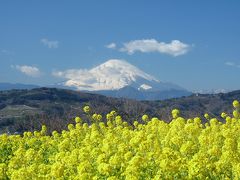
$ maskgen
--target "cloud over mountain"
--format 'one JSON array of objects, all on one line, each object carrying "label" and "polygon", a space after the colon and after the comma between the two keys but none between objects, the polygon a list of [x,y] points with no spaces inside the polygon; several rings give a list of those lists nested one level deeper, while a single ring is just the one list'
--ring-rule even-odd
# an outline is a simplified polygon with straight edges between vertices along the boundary
[{"label": "cloud over mountain", "polygon": [[146,53],[157,52],[159,53],[171,55],[175,57],[178,56],[186,54],[190,50],[191,46],[178,40],[173,40],[169,43],[161,42],[156,41],[158,40],[152,39],[144,39],[140,40],[134,40],[127,42],[123,44],[123,47],[119,48],[118,49],[116,43],[111,43],[105,46],[107,48],[112,49],[116,49],[120,51],[121,52],[126,52],[131,55],[137,52]]},{"label": "cloud over mountain", "polygon": [[126,52],[129,54],[134,54],[135,52],[139,52],[146,53],[155,52],[172,55],[173,56],[179,56],[185,54],[189,51],[190,47],[190,45],[184,43],[178,40],[173,40],[169,43],[161,42],[156,41],[158,40],[152,39],[145,39],[141,40],[135,40],[125,43],[124,44],[120,51],[125,52]]}]

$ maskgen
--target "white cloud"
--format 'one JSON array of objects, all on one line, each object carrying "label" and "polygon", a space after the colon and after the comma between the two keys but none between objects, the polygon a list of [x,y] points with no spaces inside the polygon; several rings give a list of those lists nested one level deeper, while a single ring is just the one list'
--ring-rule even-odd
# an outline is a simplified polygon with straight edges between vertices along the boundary
[{"label": "white cloud", "polygon": [[22,73],[28,76],[35,77],[39,77],[41,74],[40,70],[36,67],[32,66],[22,65],[23,66],[17,65],[13,66],[11,66],[11,67],[16,69]]},{"label": "white cloud", "polygon": [[226,62],[225,65],[230,66],[235,66],[235,63],[231,62]]},{"label": "white cloud", "polygon": [[68,79],[82,79],[87,80],[92,78],[89,78],[93,75],[88,71],[90,70],[78,69],[69,69],[65,71],[56,71],[51,74],[57,77],[62,77]]},{"label": "white cloud", "polygon": [[11,51],[4,49],[0,49],[0,53],[3,54],[8,55],[12,55],[15,54]]},{"label": "white cloud", "polygon": [[190,45],[180,42],[182,41],[177,40],[173,40],[169,43],[161,42],[156,41],[158,40],[152,39],[145,39],[141,40],[134,40],[123,44],[123,47],[119,50],[123,52],[127,52],[129,54],[133,54],[138,51],[144,53],[155,52],[167,54],[174,56],[177,56],[185,54],[190,50]]},{"label": "white cloud", "polygon": [[59,44],[59,41],[51,41],[46,38],[44,38],[40,40],[41,43],[51,49],[52,48],[58,48]]},{"label": "white cloud", "polygon": [[115,43],[111,43],[107,45],[104,47],[111,49],[115,49],[116,48],[116,44]]},{"label": "white cloud", "polygon": [[240,64],[237,64],[233,62],[225,62],[225,65],[235,67],[240,68]]}]

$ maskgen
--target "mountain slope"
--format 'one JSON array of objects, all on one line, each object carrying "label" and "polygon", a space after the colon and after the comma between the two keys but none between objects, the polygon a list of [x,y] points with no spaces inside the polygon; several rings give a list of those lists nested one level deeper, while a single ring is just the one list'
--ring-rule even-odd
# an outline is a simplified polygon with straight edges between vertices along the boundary
[{"label": "mountain slope", "polygon": [[[102,94],[107,96],[116,97],[121,97],[140,100],[158,100],[170,98],[175,97],[187,96],[192,94],[192,93],[179,86],[172,83],[165,82],[161,81],[150,75],[144,72],[136,67],[125,61],[116,59],[112,59],[96,67],[89,70],[78,70],[74,69],[62,72],[55,73],[58,76],[63,77],[68,80],[60,84],[66,87],[75,88],[76,90],[92,92]],[[131,95],[134,94],[134,96]]]},{"label": "mountain slope", "polygon": [[186,96],[190,96],[192,93],[185,90],[170,89],[168,90],[158,91],[154,91],[148,90],[150,91],[140,89],[140,90],[130,86],[126,86],[126,87],[116,90],[94,91],[94,93],[95,93],[107,96],[119,98],[124,98],[138,100],[152,100],[150,101],[159,100],[163,100],[173,98],[181,97]]},{"label": "mountain slope", "polygon": [[79,90],[97,91],[100,90],[117,90],[129,85],[141,81],[159,82],[157,79],[132,65],[127,62],[122,60],[112,59],[96,67],[89,70],[70,70],[63,72],[58,72],[59,75],[67,78],[68,80],[63,84],[66,86],[74,87]]}]

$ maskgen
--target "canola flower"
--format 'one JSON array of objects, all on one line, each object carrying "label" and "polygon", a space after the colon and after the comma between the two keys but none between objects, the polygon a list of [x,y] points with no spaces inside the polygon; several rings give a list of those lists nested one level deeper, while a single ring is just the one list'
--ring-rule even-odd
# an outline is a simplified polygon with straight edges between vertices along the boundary
[{"label": "canola flower", "polygon": [[147,115],[142,115],[143,124],[135,121],[131,127],[116,111],[112,111],[104,117],[99,114],[90,114],[91,110],[89,106],[83,108],[84,110],[92,120],[92,125],[85,124],[80,117],[75,117],[75,124],[69,124],[68,129],[61,132],[53,131],[51,135],[47,135],[47,127],[43,125],[41,131],[25,132],[21,135],[10,135],[4,134],[0,135],[0,180],[6,180],[10,179],[17,180],[44,179],[49,180],[58,179],[89,180],[87,179],[99,180],[103,179],[112,180],[119,180],[128,179],[130,180],[157,179],[240,179],[240,132],[239,101],[233,101],[233,116],[223,113],[220,116],[226,120],[223,124],[217,118],[212,118],[207,114],[203,115],[207,119],[207,123],[202,124],[202,120],[198,117],[190,119],[185,119],[180,116],[180,111],[175,108],[172,112],[173,119],[169,124],[155,117],[151,118]]}]

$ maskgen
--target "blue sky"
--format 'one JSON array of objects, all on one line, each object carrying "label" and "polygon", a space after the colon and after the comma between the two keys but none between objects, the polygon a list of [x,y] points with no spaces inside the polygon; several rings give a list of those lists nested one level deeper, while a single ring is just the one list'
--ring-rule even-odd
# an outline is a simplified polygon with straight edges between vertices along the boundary
[{"label": "blue sky", "polygon": [[177,0],[154,0],[150,1],[144,0],[125,0],[117,1],[111,0],[92,1],[62,0],[22,1],[4,0],[0,4],[0,82],[23,83],[45,85],[52,84],[64,80],[51,75],[57,71],[64,71],[70,69],[89,69],[101,64],[110,59],[123,59],[161,80],[175,83],[190,90],[213,89],[240,89],[239,79],[240,75],[240,22],[240,1],[214,0],[210,1],[206,0],[199,1],[185,0],[181,1]]}]

